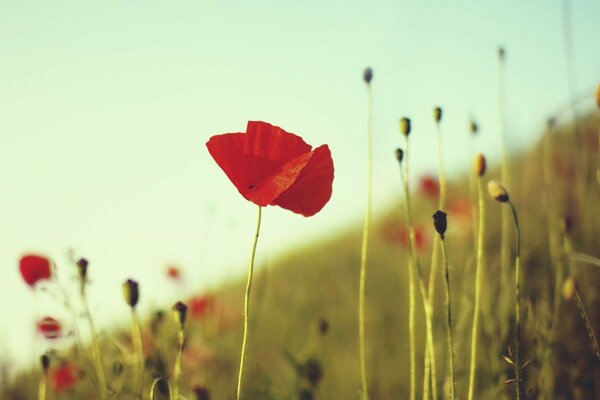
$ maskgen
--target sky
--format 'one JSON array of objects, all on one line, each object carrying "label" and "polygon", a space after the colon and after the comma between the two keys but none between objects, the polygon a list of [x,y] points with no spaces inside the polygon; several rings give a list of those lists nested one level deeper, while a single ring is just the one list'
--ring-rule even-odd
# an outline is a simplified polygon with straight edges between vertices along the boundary
[{"label": "sky", "polygon": [[[52,257],[62,274],[64,286],[73,284],[66,253],[68,248],[90,260],[90,305],[103,330],[129,318],[122,300],[121,283],[129,277],[141,282],[141,312],[167,306],[182,296],[213,289],[244,276],[256,219],[256,206],[244,200],[210,157],[204,144],[214,134],[244,131],[248,120],[264,120],[303,137],[309,145],[329,144],[336,168],[332,199],[320,213],[309,219],[272,206],[265,210],[257,258],[260,267],[302,242],[315,241],[360,223],[365,205],[366,171],[367,88],[361,78],[364,67],[373,67],[374,201],[376,210],[388,207],[401,196],[394,149],[402,144],[397,119],[408,115],[413,121],[411,166],[415,176],[437,171],[432,110],[437,105],[444,107],[443,136],[446,170],[457,178],[471,162],[472,147],[484,153],[493,165],[499,158],[497,46],[506,47],[507,129],[511,152],[525,151],[536,142],[547,118],[566,104],[569,95],[563,29],[563,2],[546,0],[479,2],[458,0],[450,2],[422,1],[236,1],[121,2],[37,1],[4,2],[0,8],[0,293],[6,305],[0,309],[0,338],[4,339],[5,357],[20,364],[37,356],[45,345],[31,333],[36,320],[47,314],[65,315],[59,303],[29,289],[18,274],[18,258],[31,251]],[[591,110],[593,89],[600,80],[600,4],[595,0],[572,1],[572,62],[575,97],[584,99],[577,111]],[[179,286],[166,280],[164,270],[170,263],[181,267],[185,280]],[[467,129],[471,116],[479,122],[482,131],[472,145]]]}]

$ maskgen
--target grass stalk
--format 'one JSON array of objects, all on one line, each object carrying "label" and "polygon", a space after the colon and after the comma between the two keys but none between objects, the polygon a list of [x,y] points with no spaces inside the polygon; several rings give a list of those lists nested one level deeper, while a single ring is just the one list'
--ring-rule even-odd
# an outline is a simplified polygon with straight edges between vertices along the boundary
[{"label": "grass stalk", "polygon": [[485,203],[483,193],[482,182],[481,177],[477,176],[476,179],[477,186],[479,214],[478,221],[479,224],[477,238],[477,256],[475,276],[475,293],[473,317],[471,337],[470,368],[468,391],[468,400],[474,400],[476,374],[477,370],[477,347],[479,332],[479,324],[481,301],[482,270],[484,261],[485,235]]},{"label": "grass stalk", "polygon": [[247,281],[244,300],[244,309],[243,313],[244,319],[244,327],[242,345],[241,349],[239,370],[237,382],[236,399],[241,400],[241,394],[243,375],[245,359],[245,355],[247,348],[249,321],[249,308],[250,294],[254,269],[255,256],[260,230],[262,215],[262,207],[258,206],[257,224],[252,247],[248,271]]},{"label": "grass stalk", "polygon": [[367,138],[367,199],[363,229],[362,235],[361,256],[359,283],[359,301],[358,312],[359,334],[360,367],[361,381],[361,400],[368,400],[368,382],[367,377],[365,319],[366,315],[365,306],[366,275],[368,248],[372,209],[372,95],[370,83],[367,84],[368,96],[368,115]]}]

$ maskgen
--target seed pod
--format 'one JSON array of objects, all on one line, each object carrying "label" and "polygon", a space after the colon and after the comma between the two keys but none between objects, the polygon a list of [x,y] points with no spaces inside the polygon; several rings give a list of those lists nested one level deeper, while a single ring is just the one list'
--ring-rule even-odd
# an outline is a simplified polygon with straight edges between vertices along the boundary
[{"label": "seed pod", "polygon": [[186,319],[187,313],[187,308],[188,308],[186,304],[180,301],[178,301],[173,307],[174,315],[176,320],[180,325],[183,329]]},{"label": "seed pod", "polygon": [[401,163],[403,159],[403,155],[404,153],[402,149],[401,148],[397,148],[395,152],[396,159],[397,159],[399,163]]},{"label": "seed pod", "polygon": [[139,286],[137,282],[131,279],[129,279],[123,283],[123,294],[125,302],[131,307],[135,308],[138,302],[139,298]]},{"label": "seed pod", "polygon": [[410,134],[411,130],[411,120],[406,117],[402,117],[399,122],[399,126],[400,130],[403,135],[407,136]]},{"label": "seed pod", "polygon": [[481,177],[485,174],[486,168],[486,162],[485,157],[481,154],[476,154],[473,161],[473,171],[476,176]]},{"label": "seed pod", "polygon": [[441,237],[443,240],[447,227],[447,215],[444,211],[438,210],[433,216],[433,221],[435,230],[439,233]]},{"label": "seed pod", "polygon": [[595,94],[595,98],[596,102],[598,108],[600,108],[600,84],[598,84],[596,88]]},{"label": "seed pod", "polygon": [[41,365],[44,372],[45,373],[47,373],[50,365],[50,356],[49,358],[48,354],[43,354],[40,358]]},{"label": "seed pod", "polygon": [[500,202],[504,203],[509,201],[509,197],[508,193],[504,187],[499,183],[493,180],[488,182],[488,191],[491,197],[496,200]]},{"label": "seed pod", "polygon": [[88,260],[84,258],[80,258],[76,263],[77,268],[78,270],[78,274],[81,280],[81,281],[85,281],[87,274]]},{"label": "seed pod", "polygon": [[442,118],[442,108],[438,106],[439,107],[435,107],[433,111],[434,119],[436,123],[440,123]]},{"label": "seed pod", "polygon": [[369,85],[373,77],[373,72],[372,68],[368,67],[364,69],[363,75],[363,79],[366,84]]}]

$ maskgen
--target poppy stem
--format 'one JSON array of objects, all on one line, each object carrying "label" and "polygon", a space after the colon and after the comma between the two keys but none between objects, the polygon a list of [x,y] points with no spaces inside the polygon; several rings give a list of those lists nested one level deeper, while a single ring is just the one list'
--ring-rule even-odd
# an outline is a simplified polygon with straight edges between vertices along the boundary
[{"label": "poppy stem", "polygon": [[184,332],[184,326],[180,324],[178,331],[178,347],[174,366],[173,375],[173,384],[171,389],[172,391],[171,400],[179,400],[179,383],[182,372],[182,357],[185,337]]},{"label": "poppy stem", "polygon": [[84,313],[88,322],[92,340],[92,350],[93,362],[95,367],[98,380],[98,384],[100,399],[104,400],[108,399],[107,387],[107,383],[101,356],[101,353],[98,341],[98,336],[96,328],[90,312],[89,306],[86,293],[86,282],[82,280],[81,282],[80,291],[84,308]]},{"label": "poppy stem", "polygon": [[521,388],[521,376],[520,353],[520,228],[516,210],[511,200],[508,201],[512,213],[516,235],[516,247],[515,270],[515,327],[515,363],[514,361],[516,377],[516,399],[520,400]]},{"label": "poppy stem", "polygon": [[445,240],[442,235],[441,240],[441,246],[443,262],[445,267],[445,278],[446,282],[445,289],[447,308],[447,321],[448,345],[450,368],[450,400],[455,400],[455,378],[454,355],[454,346],[452,328],[451,298],[450,283],[449,268],[447,256]]},{"label": "poppy stem", "polygon": [[244,317],[244,325],[243,338],[240,359],[240,364],[237,385],[237,392],[236,399],[241,400],[241,390],[244,366],[245,356],[247,346],[249,319],[249,307],[250,293],[252,282],[255,258],[261,223],[262,207],[258,206],[258,211],[257,224],[248,270],[248,274],[245,294],[244,303],[244,309],[243,313]]},{"label": "poppy stem", "polygon": [[40,380],[38,391],[38,400],[44,400],[46,399],[47,385],[47,374],[45,370]]},{"label": "poppy stem", "polygon": [[468,400],[474,400],[476,370],[477,348],[479,329],[479,321],[481,301],[481,289],[482,271],[484,259],[484,246],[485,224],[484,218],[485,216],[485,203],[483,194],[482,181],[480,176],[474,176],[477,182],[477,186],[479,209],[479,225],[477,239],[477,256],[475,276],[475,293],[471,340],[470,369],[468,392]]},{"label": "poppy stem", "polygon": [[131,330],[133,346],[134,353],[136,358],[137,368],[137,384],[139,397],[142,398],[143,383],[144,365],[144,358],[142,344],[141,329],[139,319],[135,310],[132,306],[131,325]]},{"label": "poppy stem", "polygon": [[361,374],[361,400],[368,400],[368,387],[366,357],[365,320],[365,300],[366,278],[367,257],[372,208],[372,97],[371,86],[367,84],[368,94],[368,117],[367,140],[367,201],[363,228],[360,271],[359,282],[359,307],[358,311],[359,329],[360,370]]}]

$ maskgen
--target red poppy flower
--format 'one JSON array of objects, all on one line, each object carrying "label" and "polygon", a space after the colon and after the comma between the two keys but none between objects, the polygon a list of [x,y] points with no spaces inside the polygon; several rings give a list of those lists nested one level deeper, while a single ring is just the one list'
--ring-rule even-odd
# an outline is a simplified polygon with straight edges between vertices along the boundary
[{"label": "red poppy flower", "polygon": [[29,286],[33,287],[38,281],[51,278],[51,268],[49,259],[38,255],[25,255],[20,260],[19,266],[21,274],[24,280]]},{"label": "red poppy flower", "polygon": [[55,339],[59,337],[61,332],[61,326],[60,322],[53,318],[48,316],[47,316],[40,320],[37,324],[37,328],[38,332],[42,334],[46,339]]},{"label": "red poppy flower", "polygon": [[169,266],[166,271],[167,276],[172,279],[175,280],[179,280],[181,276],[180,269],[175,266]]},{"label": "red poppy flower", "polygon": [[245,133],[232,133],[217,135],[210,138],[206,145],[213,158],[244,197],[259,206],[275,205],[306,216],[311,216],[321,210],[331,197],[334,171],[330,150],[326,144],[314,149],[298,136],[265,122],[257,121],[249,121]]},{"label": "red poppy flower", "polygon": [[433,199],[437,198],[439,194],[439,186],[438,179],[435,177],[430,175],[426,175],[421,177],[419,181],[419,189],[420,193],[426,197]]},{"label": "red poppy flower", "polygon": [[70,388],[79,380],[78,374],[76,368],[66,363],[64,363],[59,367],[52,372],[50,377],[50,381],[53,387],[56,392],[61,392]]},{"label": "red poppy flower", "polygon": [[[423,230],[421,226],[414,226],[415,236],[415,244],[416,250],[422,250],[425,246],[425,239],[423,234]],[[403,228],[400,233],[400,239],[402,244],[406,247],[410,247],[410,241],[409,232],[407,228]]]},{"label": "red poppy flower", "polygon": [[191,318],[201,318],[207,314],[213,307],[214,303],[214,299],[213,296],[207,295],[197,296],[190,299],[187,304],[189,305],[188,311]]}]

